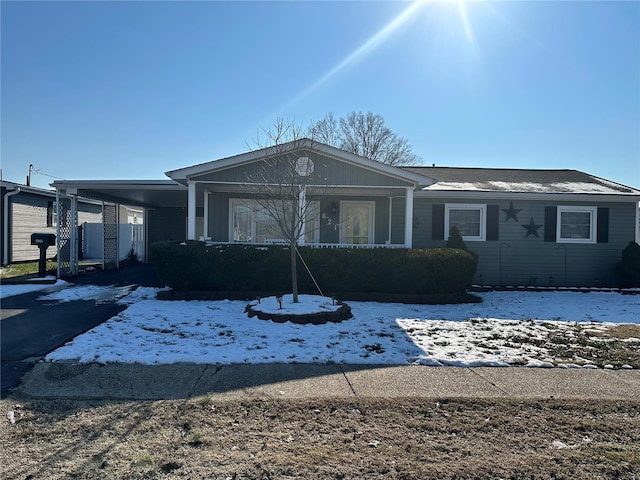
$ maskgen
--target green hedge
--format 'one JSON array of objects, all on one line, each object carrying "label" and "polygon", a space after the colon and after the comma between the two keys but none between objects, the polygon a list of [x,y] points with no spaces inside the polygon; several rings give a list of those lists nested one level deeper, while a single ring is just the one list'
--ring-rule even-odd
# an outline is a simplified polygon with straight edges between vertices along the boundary
[{"label": "green hedge", "polygon": [[[446,294],[463,292],[470,286],[477,267],[477,256],[465,250],[448,248],[425,249],[318,249],[299,247],[300,252],[323,292],[332,294],[366,292],[413,294]],[[153,244],[150,249],[151,259],[161,280],[174,290],[249,291],[287,292],[291,290],[289,248],[285,246],[207,245],[201,242],[190,241],[182,243],[162,242]],[[302,263],[298,261],[299,292],[316,292],[314,285]]]},{"label": "green hedge", "polygon": [[640,287],[640,245],[632,240],[622,251],[621,258],[615,267],[614,271],[618,278],[620,286],[625,287]]}]

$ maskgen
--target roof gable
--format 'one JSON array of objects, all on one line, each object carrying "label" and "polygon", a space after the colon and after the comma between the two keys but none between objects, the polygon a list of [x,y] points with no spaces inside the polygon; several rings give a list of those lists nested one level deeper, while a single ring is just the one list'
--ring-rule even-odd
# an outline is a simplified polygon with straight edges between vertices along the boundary
[{"label": "roof gable", "polygon": [[[424,186],[431,184],[433,180],[421,174],[396,167],[391,166],[350,153],[340,149],[305,138],[274,147],[270,147],[171,171],[165,172],[168,177],[185,185],[189,180],[232,182],[248,180],[237,176],[242,175],[240,167],[251,169],[249,165],[266,158],[289,155],[298,152],[313,159],[320,160],[324,167],[336,169],[341,168],[346,172],[343,178],[350,178],[352,182],[357,181],[358,171],[368,171],[367,179],[375,179],[373,185],[389,185]],[[330,177],[338,177],[325,172],[323,179],[328,182]]]}]

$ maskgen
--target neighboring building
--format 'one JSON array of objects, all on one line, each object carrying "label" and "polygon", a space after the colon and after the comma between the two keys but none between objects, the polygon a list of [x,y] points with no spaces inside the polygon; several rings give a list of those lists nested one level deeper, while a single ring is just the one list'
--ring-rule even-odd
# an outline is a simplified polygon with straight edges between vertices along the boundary
[{"label": "neighboring building", "polygon": [[[119,205],[118,214],[118,227],[117,231],[118,241],[118,260],[124,260],[133,252],[141,262],[145,260],[144,230],[144,208],[124,205]],[[102,222],[98,223],[86,223],[82,224],[82,250],[85,259],[90,259],[102,261],[104,253],[104,240],[103,242],[104,230]]]},{"label": "neighboring building", "polygon": [[[55,190],[49,190],[2,180],[0,184],[0,194],[2,222],[1,239],[1,255],[2,265],[17,262],[37,260],[39,256],[39,247],[31,245],[31,233],[50,233],[57,234],[57,226],[58,220]],[[78,203],[78,222],[102,222],[100,202],[83,200]],[[47,253],[48,258],[53,258],[56,254],[56,248],[48,248]]]},{"label": "neighboring building", "polygon": [[142,225],[144,221],[144,210],[143,208],[124,205],[119,205],[119,223],[121,224]]},{"label": "neighboring building", "polygon": [[170,181],[56,181],[53,185],[64,195],[78,195],[145,207],[146,245],[159,240],[203,239],[221,243],[279,243],[282,239],[273,234],[269,218],[260,212],[255,195],[265,195],[261,186],[277,184],[284,170],[273,163],[266,172],[262,168],[266,159],[289,157],[298,161],[295,175],[305,176],[305,194],[296,201],[311,205],[314,215],[308,219],[299,243],[320,247],[379,248],[423,248],[444,246],[451,226],[458,226],[469,249],[479,254],[479,267],[475,282],[490,285],[584,286],[611,285],[615,282],[612,270],[623,248],[631,241],[638,241],[638,206],[640,191],[578,171],[425,167],[393,167],[306,139],[274,148],[264,149],[167,172]]}]

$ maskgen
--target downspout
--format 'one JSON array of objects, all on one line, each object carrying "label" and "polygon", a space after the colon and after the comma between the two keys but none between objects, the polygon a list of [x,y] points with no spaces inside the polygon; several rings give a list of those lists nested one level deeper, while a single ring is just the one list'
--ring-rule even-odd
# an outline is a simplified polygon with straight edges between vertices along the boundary
[{"label": "downspout", "polygon": [[9,197],[13,196],[21,192],[20,186],[16,186],[15,190],[5,193],[3,202],[4,208],[3,216],[4,222],[4,243],[3,260],[2,265],[8,265],[10,236],[9,238]]}]

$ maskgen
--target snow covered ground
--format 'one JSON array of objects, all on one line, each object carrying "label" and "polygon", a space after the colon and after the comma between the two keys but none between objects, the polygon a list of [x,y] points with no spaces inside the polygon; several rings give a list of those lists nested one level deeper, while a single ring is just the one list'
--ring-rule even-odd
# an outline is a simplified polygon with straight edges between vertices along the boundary
[{"label": "snow covered ground", "polygon": [[[622,323],[640,323],[640,295],[622,295],[617,293],[527,292],[494,292],[480,293],[484,303],[440,306],[350,302],[354,318],[337,324],[312,325],[280,324],[248,317],[244,312],[247,301],[162,301],[154,299],[157,289],[141,287],[117,301],[129,306],[123,312],[46,356],[48,361],[113,362],[160,364],[183,362],[220,364],[243,363],[333,363],[405,365],[410,364],[472,366],[595,366],[586,358],[559,359],[550,353],[547,340],[552,335],[570,343],[581,334],[592,333],[597,341],[607,341],[603,332]],[[108,293],[95,290],[110,287],[77,286],[43,296],[40,300],[50,302],[109,297]],[[626,338],[630,342],[640,342],[638,338]]]},{"label": "snow covered ground", "polygon": [[[46,284],[38,283],[24,284],[8,285],[4,284],[0,285],[0,299],[32,292],[47,289],[54,287],[60,287],[70,285],[65,280],[58,280],[53,284]],[[53,277],[45,277],[45,281],[50,279]]]}]

